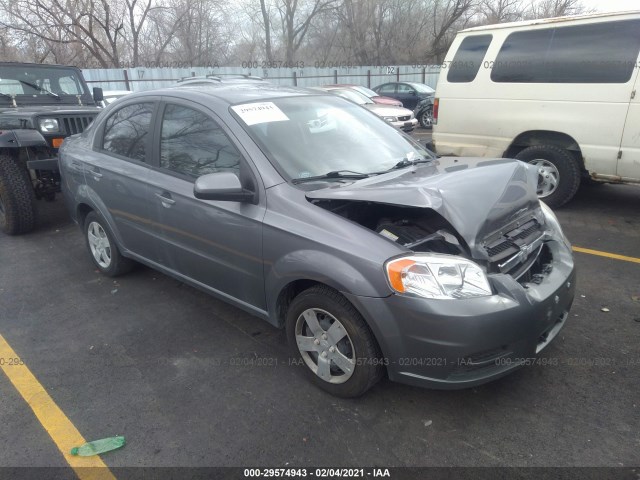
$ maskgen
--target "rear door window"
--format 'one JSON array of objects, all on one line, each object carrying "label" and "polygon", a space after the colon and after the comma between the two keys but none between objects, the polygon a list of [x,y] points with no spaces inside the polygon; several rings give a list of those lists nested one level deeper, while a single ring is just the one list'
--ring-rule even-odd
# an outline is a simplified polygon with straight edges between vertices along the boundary
[{"label": "rear door window", "polygon": [[147,102],[125,106],[119,109],[108,118],[105,124],[104,135],[102,145],[102,149],[107,152],[123,157],[142,162],[145,162],[148,150],[150,126],[155,103]]},{"label": "rear door window", "polygon": [[640,20],[616,21],[574,26],[539,29],[512,33],[506,39],[492,67],[491,79],[495,82],[534,83],[627,83],[637,67],[638,56],[640,49]]}]

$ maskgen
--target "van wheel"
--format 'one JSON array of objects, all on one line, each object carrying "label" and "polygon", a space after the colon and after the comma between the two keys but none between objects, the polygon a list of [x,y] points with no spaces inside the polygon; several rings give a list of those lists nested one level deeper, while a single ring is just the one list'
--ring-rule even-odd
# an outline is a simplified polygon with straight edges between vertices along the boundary
[{"label": "van wheel", "polygon": [[539,198],[544,200],[550,207],[557,208],[567,203],[576,193],[580,184],[581,178],[580,170],[572,154],[565,149],[549,145],[539,145],[526,148],[517,154],[515,158],[536,166],[538,170],[538,178],[537,193]]},{"label": "van wheel", "polygon": [[347,398],[360,396],[380,380],[383,373],[382,360],[376,340],[360,314],[347,299],[338,292],[325,286],[315,286],[299,294],[293,301],[288,309],[286,321],[287,337],[292,348],[302,360],[304,371],[311,381],[322,389],[334,395]]}]

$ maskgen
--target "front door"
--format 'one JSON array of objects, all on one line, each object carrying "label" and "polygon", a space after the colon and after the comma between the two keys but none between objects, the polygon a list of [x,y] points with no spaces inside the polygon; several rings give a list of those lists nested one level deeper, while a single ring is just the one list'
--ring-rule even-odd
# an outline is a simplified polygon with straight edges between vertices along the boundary
[{"label": "front door", "polygon": [[258,184],[240,150],[209,111],[193,103],[165,103],[155,153],[158,167],[150,173],[151,213],[162,243],[160,264],[178,274],[187,277],[225,297],[239,302],[253,309],[266,310],[263,275],[262,250],[262,222],[265,212],[263,194],[259,204],[224,201],[211,201],[196,199],[193,193],[195,179],[202,175],[222,171],[234,172],[243,184],[252,183],[256,189]]}]

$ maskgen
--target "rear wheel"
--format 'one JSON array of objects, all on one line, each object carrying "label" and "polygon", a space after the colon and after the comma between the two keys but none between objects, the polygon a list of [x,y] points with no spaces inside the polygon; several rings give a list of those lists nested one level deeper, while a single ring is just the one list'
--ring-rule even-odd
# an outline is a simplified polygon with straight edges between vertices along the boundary
[{"label": "rear wheel", "polygon": [[5,153],[0,155],[0,229],[10,235],[24,234],[34,229],[36,221],[36,205],[33,187],[28,170],[19,163],[18,159],[11,155]]},{"label": "rear wheel", "polygon": [[325,286],[315,286],[301,293],[293,300],[287,313],[287,336],[292,347],[303,361],[306,373],[313,383],[331,394],[342,397],[356,397],[362,395],[381,378],[383,371],[381,355],[374,337],[361,315],[341,294]]},{"label": "rear wheel", "polygon": [[430,107],[423,112],[419,115],[419,121],[420,125],[424,128],[432,128],[433,124],[433,109],[434,108]]},{"label": "rear wheel", "polygon": [[87,246],[93,262],[100,272],[107,276],[115,277],[126,273],[132,269],[135,264],[132,260],[122,256],[114,240],[114,238],[106,222],[94,212],[90,212],[87,216],[84,223],[84,233]]},{"label": "rear wheel", "polygon": [[515,158],[536,166],[538,173],[537,195],[551,207],[556,208],[566,204],[577,192],[581,179],[580,169],[573,155],[565,149],[549,145],[539,145],[526,148],[517,154]]}]

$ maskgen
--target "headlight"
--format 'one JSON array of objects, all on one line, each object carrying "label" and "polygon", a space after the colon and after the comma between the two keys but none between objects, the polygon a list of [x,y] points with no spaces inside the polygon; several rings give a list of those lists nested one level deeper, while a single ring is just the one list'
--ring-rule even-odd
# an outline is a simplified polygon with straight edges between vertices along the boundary
[{"label": "headlight", "polygon": [[56,133],[60,132],[59,127],[59,123],[57,119],[49,118],[44,118],[39,120],[39,127],[42,132],[49,133]]},{"label": "headlight", "polygon": [[487,296],[493,295],[485,273],[480,266],[463,258],[448,255],[436,254],[427,254],[402,257],[388,261],[386,265],[386,272],[390,285],[396,292],[413,294],[422,297],[436,299],[458,299]]},{"label": "headlight", "polygon": [[393,122],[397,121],[397,117],[391,116],[383,116],[382,118],[387,121],[389,122]]},{"label": "headlight", "polygon": [[571,249],[571,244],[563,232],[559,222],[554,212],[542,201],[540,203],[541,209],[545,218],[545,224],[547,229],[553,234],[558,237],[560,237],[568,248]]}]

